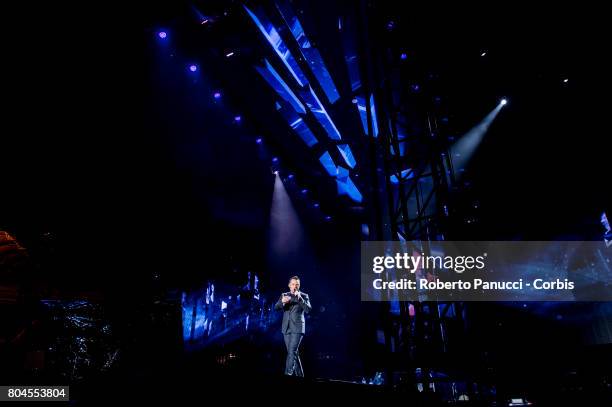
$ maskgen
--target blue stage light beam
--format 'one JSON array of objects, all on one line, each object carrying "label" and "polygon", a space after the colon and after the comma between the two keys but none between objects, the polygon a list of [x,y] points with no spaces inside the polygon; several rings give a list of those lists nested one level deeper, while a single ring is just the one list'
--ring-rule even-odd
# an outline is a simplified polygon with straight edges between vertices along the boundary
[{"label": "blue stage light beam", "polygon": [[504,106],[508,103],[507,99],[502,99],[498,105],[477,125],[470,130],[451,146],[452,162],[457,176],[459,176],[473,156],[492,123]]},{"label": "blue stage light beam", "polygon": [[287,258],[299,252],[300,248],[303,244],[304,236],[304,231],[300,221],[298,215],[284,186],[280,176],[276,173],[272,201],[270,216],[270,254],[277,259],[282,260]]},{"label": "blue stage light beam", "polygon": [[[285,286],[288,273],[306,277],[311,276],[316,268],[315,263],[315,255],[302,223],[279,174],[275,176],[274,186],[270,214],[270,222],[268,238],[268,268],[272,281],[278,282],[281,286]],[[305,190],[306,195],[309,190]]]}]

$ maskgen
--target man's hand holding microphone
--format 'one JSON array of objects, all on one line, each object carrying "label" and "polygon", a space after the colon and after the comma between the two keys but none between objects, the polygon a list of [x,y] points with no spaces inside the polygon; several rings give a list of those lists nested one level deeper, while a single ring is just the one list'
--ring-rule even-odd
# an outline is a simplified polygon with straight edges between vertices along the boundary
[{"label": "man's hand holding microphone", "polygon": [[295,296],[296,297],[296,301],[300,301],[303,300],[299,291],[300,290],[293,290],[295,291],[291,291],[291,293],[291,295],[289,295],[283,295],[281,300],[283,305],[289,303],[291,300],[291,296],[292,295]]}]

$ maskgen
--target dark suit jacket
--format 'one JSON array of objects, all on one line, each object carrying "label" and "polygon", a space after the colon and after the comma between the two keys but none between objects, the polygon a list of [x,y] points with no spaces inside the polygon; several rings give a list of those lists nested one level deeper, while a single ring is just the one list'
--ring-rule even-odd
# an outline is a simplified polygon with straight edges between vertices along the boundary
[{"label": "dark suit jacket", "polygon": [[[305,334],[305,319],[304,314],[310,312],[312,308],[310,302],[308,294],[300,291],[302,299],[298,301],[297,296],[292,295],[288,292],[282,294],[275,306],[275,310],[283,310],[282,329],[283,334],[290,333],[298,333]],[[291,300],[285,304],[282,303],[282,296],[287,295],[291,296]]]}]

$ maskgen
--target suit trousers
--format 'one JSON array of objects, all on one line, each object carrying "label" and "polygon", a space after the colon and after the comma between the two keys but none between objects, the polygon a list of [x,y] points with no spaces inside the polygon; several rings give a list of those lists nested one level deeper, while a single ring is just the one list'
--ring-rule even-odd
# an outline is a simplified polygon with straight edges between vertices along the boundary
[{"label": "suit trousers", "polygon": [[304,335],[300,333],[284,333],[284,339],[287,350],[287,354],[285,371],[285,375],[293,375],[297,376],[302,377],[304,376],[302,367],[301,362],[299,356],[299,346]]}]

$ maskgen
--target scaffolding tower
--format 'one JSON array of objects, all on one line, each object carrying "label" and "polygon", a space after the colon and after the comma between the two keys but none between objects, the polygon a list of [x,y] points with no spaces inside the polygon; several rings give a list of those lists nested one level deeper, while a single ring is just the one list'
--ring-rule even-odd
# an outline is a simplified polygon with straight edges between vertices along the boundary
[{"label": "scaffolding tower", "polygon": [[[447,141],[439,126],[439,108],[435,97],[428,88],[401,73],[391,49],[379,45],[389,43],[384,39],[388,34],[387,23],[378,12],[376,5],[361,0],[359,9],[361,74],[366,100],[371,96],[374,103],[366,103],[368,144],[370,149],[371,207],[370,240],[416,242],[425,255],[429,255],[429,242],[445,240],[449,224],[451,190],[457,188]],[[424,382],[430,377],[426,367],[444,365],[460,347],[465,331],[465,304],[457,302],[414,301],[383,302],[383,326],[386,350],[389,356],[385,367],[390,374],[405,373],[414,375],[417,368]],[[426,390],[436,384],[432,382],[425,385]]]}]

